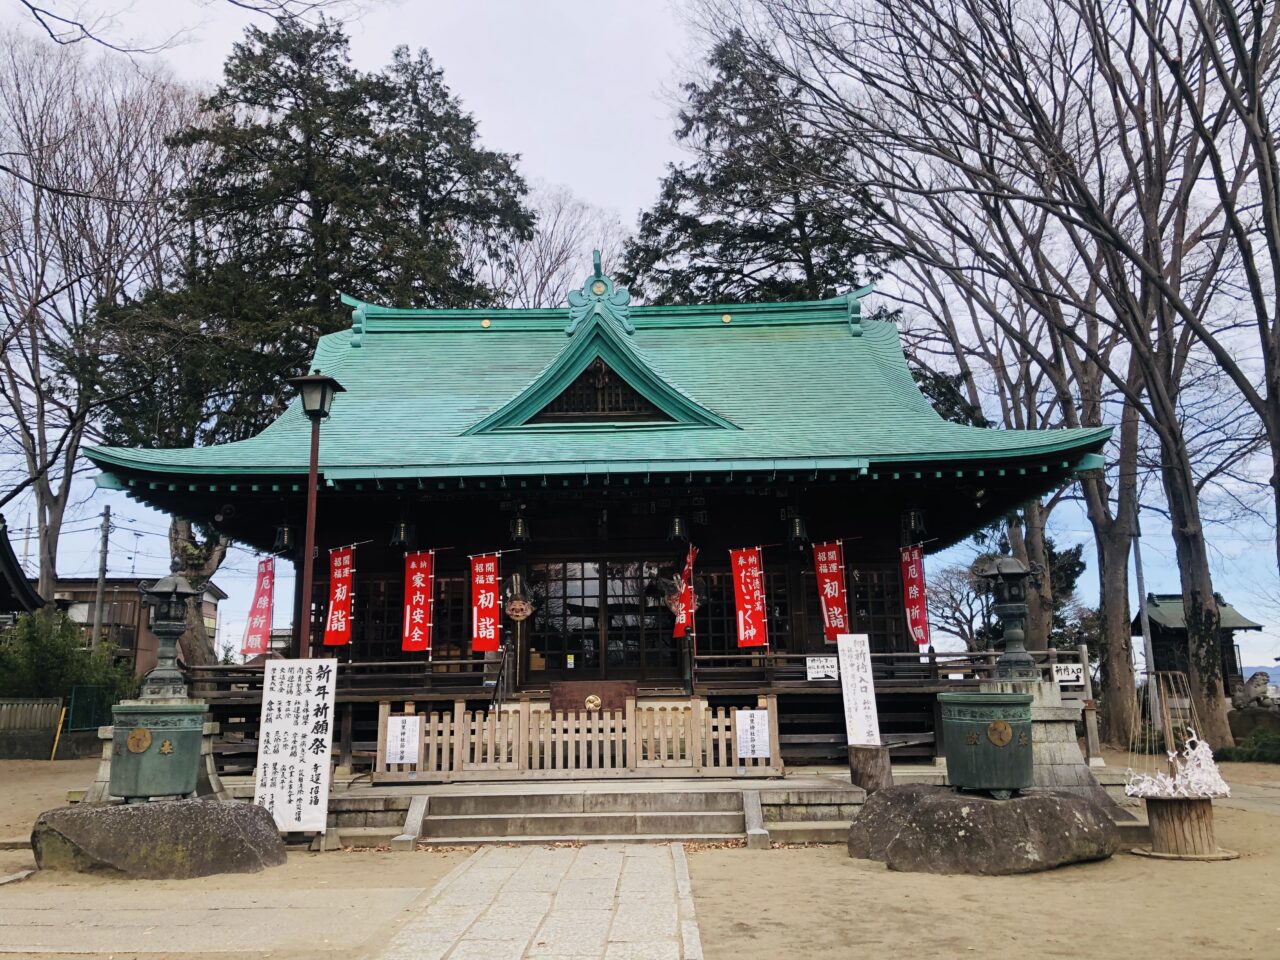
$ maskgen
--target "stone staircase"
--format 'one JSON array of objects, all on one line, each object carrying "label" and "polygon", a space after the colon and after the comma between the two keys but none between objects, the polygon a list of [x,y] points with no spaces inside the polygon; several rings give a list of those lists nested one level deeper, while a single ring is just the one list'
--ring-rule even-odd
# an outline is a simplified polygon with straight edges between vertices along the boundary
[{"label": "stone staircase", "polygon": [[514,791],[430,796],[420,830],[420,842],[432,845],[502,843],[709,841],[740,840],[746,835],[741,791],[599,792],[528,793]]}]

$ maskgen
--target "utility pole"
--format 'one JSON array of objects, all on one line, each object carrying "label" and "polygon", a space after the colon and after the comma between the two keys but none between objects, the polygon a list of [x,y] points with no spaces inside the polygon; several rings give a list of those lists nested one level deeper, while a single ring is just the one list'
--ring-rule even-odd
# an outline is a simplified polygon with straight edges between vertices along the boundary
[{"label": "utility pole", "polygon": [[105,580],[107,569],[108,544],[111,510],[110,505],[106,505],[103,510],[102,519],[100,552],[98,576],[95,595],[93,629],[91,640],[91,645],[95,650],[100,640],[102,627]]},{"label": "utility pole", "polygon": [[[1138,504],[1135,496],[1133,512],[1132,542],[1134,553],[1136,581],[1138,596],[1139,619],[1143,641],[1149,710],[1149,721],[1154,728],[1160,716],[1158,694],[1156,687],[1155,667],[1140,546],[1141,535]],[[1172,749],[1171,745],[1166,741],[1165,748]]]}]

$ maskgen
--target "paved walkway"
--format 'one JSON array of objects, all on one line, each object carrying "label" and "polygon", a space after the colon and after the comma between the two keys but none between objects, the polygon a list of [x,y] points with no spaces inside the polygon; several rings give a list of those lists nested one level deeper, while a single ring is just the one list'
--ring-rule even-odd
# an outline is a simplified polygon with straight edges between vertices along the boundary
[{"label": "paved walkway", "polygon": [[683,845],[671,844],[590,845],[576,848],[520,846],[482,848],[438,883],[415,917],[404,924],[381,955],[382,960],[502,960],[566,958],[616,960],[701,960],[702,954]]}]

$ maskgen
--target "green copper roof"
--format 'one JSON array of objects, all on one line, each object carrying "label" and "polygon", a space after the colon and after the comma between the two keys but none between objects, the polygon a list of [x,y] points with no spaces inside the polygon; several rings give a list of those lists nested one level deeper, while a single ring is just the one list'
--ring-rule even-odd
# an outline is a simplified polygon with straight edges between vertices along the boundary
[{"label": "green copper roof", "polygon": [[[682,307],[630,306],[623,291],[596,272],[574,295],[569,308],[552,310],[400,310],[353,301],[353,330],[321,338],[312,364],[344,385],[322,430],[321,469],[327,479],[619,473],[687,470],[868,469],[878,464],[1009,460],[1056,455],[1076,465],[1092,465],[1110,430],[991,431],[952,424],[939,417],[914,384],[893,324],[862,319],[858,298],[866,291],[822,302]],[[158,450],[96,447],[86,453],[102,469],[190,475],[305,474],[310,430],[297,402],[259,435],[245,441],[203,448]],[[598,356],[668,417],[663,423],[559,424],[525,422]]]}]

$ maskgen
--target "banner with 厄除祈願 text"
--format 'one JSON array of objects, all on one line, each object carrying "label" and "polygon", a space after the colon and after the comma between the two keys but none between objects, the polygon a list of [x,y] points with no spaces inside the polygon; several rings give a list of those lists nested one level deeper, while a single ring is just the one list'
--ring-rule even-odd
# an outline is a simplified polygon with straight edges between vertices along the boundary
[{"label": "banner with \u5384\u9664\u7948\u9858 text", "polygon": [[280,831],[326,831],[329,790],[337,661],[333,659],[280,659],[265,662],[257,755],[254,803],[270,811]]},{"label": "banner with \u5384\u9664\u7948\u9858 text", "polygon": [[272,626],[274,586],[274,558],[267,558],[258,562],[256,583],[241,650],[243,655],[250,657],[267,653],[269,649],[270,634]]},{"label": "banner with \u5384\u9664\u7948\u9858 text", "polygon": [[901,568],[904,609],[908,634],[919,646],[929,645],[930,640],[927,613],[927,602],[922,552],[919,544],[900,548]]},{"label": "banner with \u5384\u9664\u7948\u9858 text", "polygon": [[402,637],[402,650],[412,652],[431,651],[434,599],[434,550],[406,553],[405,563],[404,619]]},{"label": "banner with \u5384\u9664\u7948\u9858 text", "polygon": [[760,547],[730,550],[731,569],[734,583],[737,623],[737,645],[741,648],[745,647],[768,646],[768,638],[763,574]]}]

